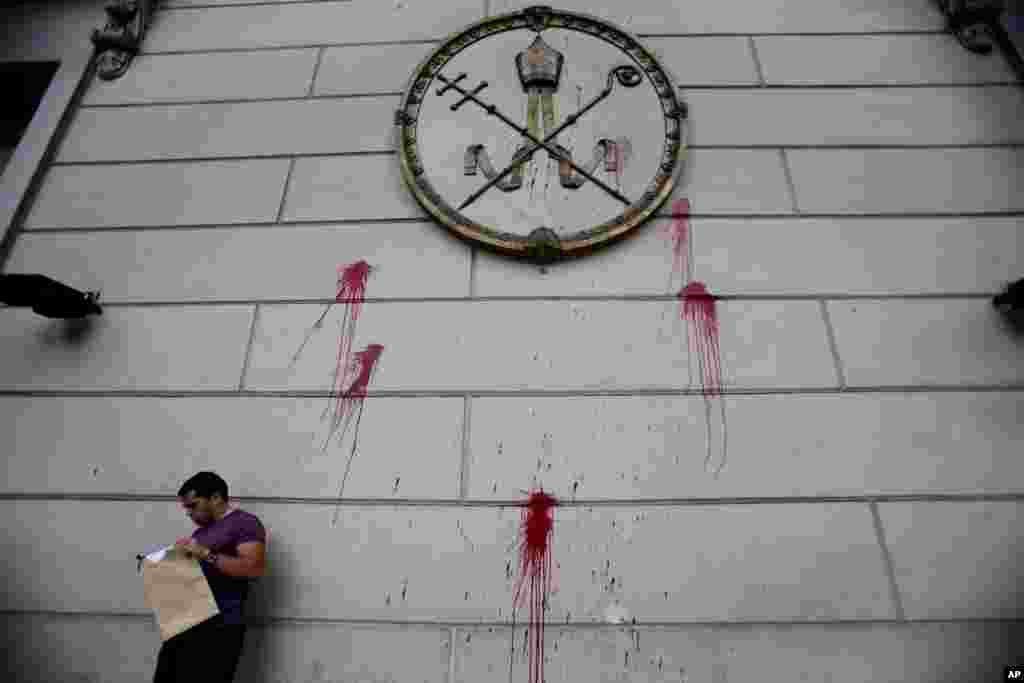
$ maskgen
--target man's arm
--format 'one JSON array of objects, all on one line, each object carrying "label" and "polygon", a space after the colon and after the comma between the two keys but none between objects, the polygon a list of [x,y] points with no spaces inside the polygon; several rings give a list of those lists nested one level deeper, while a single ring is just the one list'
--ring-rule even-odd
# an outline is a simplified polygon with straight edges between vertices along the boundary
[{"label": "man's arm", "polygon": [[225,555],[217,555],[216,568],[223,574],[235,577],[258,578],[263,576],[265,572],[265,544],[260,542],[248,542],[237,545],[238,557],[233,557]]}]

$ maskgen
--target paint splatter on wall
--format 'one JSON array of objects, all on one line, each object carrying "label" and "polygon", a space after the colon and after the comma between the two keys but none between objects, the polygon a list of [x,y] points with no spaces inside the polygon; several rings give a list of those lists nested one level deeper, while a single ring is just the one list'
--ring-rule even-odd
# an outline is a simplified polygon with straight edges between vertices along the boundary
[{"label": "paint splatter on wall", "polygon": [[[341,434],[338,440],[339,445],[342,443],[355,415],[355,425],[349,457],[338,496],[339,505],[358,445],[358,433],[368,386],[383,348],[381,344],[369,344],[364,351],[355,353],[344,374],[346,379],[350,380],[347,387],[338,397],[338,403],[340,407],[335,416],[323,448],[325,450],[333,434],[341,427]],[[336,524],[338,511],[337,507],[332,525]]]},{"label": "paint splatter on wall", "polygon": [[[361,352],[352,354],[352,346],[362,305],[365,301],[365,294],[368,276],[374,268],[364,260],[337,267],[338,278],[335,300],[329,304],[307,333],[301,345],[292,358],[290,368],[294,365],[313,333],[321,327],[327,314],[335,303],[343,304],[344,312],[342,317],[338,356],[333,378],[329,403],[321,417],[322,419],[333,406],[334,410],[327,437],[321,450],[325,451],[331,438],[340,428],[341,433],[337,443],[342,444],[355,416],[355,427],[350,454],[343,477],[338,497],[339,505],[358,445],[358,432],[368,387],[383,348],[381,344],[370,344]],[[332,526],[337,522],[337,513],[336,509]]]},{"label": "paint splatter on wall", "polygon": [[[520,532],[520,571],[516,581],[513,600],[513,652],[514,648],[515,613],[525,599],[529,607],[529,629],[524,646],[528,647],[529,683],[544,683],[544,613],[548,609],[551,590],[552,570],[551,542],[553,529],[553,509],[559,501],[542,490],[532,492],[522,512]],[[512,674],[512,653],[510,653],[509,671],[510,679]]]},{"label": "paint splatter on wall", "polygon": [[[365,300],[365,290],[368,275],[374,268],[365,261],[361,260],[346,266],[339,266],[336,296],[334,301],[328,304],[321,316],[311,327],[299,348],[293,356],[289,367],[293,367],[303,349],[314,332],[320,329],[327,314],[335,303],[341,303],[345,305],[342,324],[342,347],[339,351],[339,368],[345,363],[350,351],[361,306]],[[335,383],[339,372],[335,372]]]},{"label": "paint splatter on wall", "polygon": [[687,333],[688,365],[692,368],[692,360],[696,351],[701,391],[705,401],[705,414],[707,434],[707,452],[705,460],[705,469],[710,464],[712,452],[711,423],[711,400],[717,397],[721,410],[722,432],[722,456],[713,476],[718,476],[725,464],[727,449],[726,415],[722,389],[722,379],[719,326],[715,297],[711,295],[703,282],[692,280],[690,251],[689,201],[684,198],[676,201],[672,208],[673,219],[667,234],[672,243],[673,265],[672,274],[678,271],[683,274],[683,280],[686,284],[680,289],[677,296],[681,302],[681,318],[687,322]]}]

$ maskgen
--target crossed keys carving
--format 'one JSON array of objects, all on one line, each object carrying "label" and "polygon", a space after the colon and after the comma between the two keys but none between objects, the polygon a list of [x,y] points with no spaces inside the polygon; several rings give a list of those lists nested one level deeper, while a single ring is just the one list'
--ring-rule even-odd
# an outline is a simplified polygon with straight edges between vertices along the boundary
[{"label": "crossed keys carving", "polygon": [[[456,112],[465,102],[472,102],[488,114],[501,120],[524,138],[508,166],[498,174],[493,171],[482,145],[471,145],[466,151],[466,175],[474,175],[479,160],[488,179],[487,183],[473,193],[457,208],[462,211],[495,185],[506,191],[517,189],[521,186],[521,168],[542,147],[561,164],[560,174],[562,185],[575,189],[582,185],[584,181],[571,178],[570,168],[627,206],[631,204],[630,200],[590,173],[602,158],[615,153],[613,142],[604,138],[598,142],[597,153],[589,169],[582,168],[573,161],[571,153],[556,141],[559,134],[577,121],[612,93],[615,79],[625,87],[633,88],[642,82],[641,72],[631,65],[619,65],[609,71],[606,87],[585,106],[575,113],[566,117],[565,121],[542,139],[531,128],[536,128],[536,98],[539,94],[545,107],[545,123],[548,128],[553,124],[551,94],[557,87],[558,74],[548,77],[547,87],[527,87],[531,85],[521,73],[525,89],[530,98],[528,120],[530,128],[516,124],[493,105],[482,101],[476,96],[489,85],[484,80],[470,92],[458,85],[468,74],[463,73],[451,80],[438,73],[437,78],[446,85],[436,92],[441,97],[449,90],[454,90],[464,96],[449,108]],[[504,178],[516,171],[513,181],[501,184]],[[561,61],[557,64],[560,72]]]}]

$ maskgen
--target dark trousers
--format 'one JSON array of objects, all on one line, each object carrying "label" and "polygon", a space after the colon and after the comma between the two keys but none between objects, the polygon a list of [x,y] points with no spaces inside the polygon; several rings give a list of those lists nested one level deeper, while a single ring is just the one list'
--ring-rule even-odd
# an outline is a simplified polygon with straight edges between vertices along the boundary
[{"label": "dark trousers", "polygon": [[245,624],[224,624],[223,615],[219,614],[164,642],[159,650],[154,683],[232,683],[242,647],[246,628]]}]

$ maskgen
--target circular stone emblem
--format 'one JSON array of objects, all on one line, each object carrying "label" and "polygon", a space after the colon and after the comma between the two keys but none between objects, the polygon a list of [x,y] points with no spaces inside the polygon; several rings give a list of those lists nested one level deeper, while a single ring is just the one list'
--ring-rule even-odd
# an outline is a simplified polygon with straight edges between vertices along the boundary
[{"label": "circular stone emblem", "polygon": [[672,192],[681,171],[684,152],[683,127],[687,114],[673,81],[654,55],[628,33],[592,16],[544,7],[533,7],[478,22],[451,36],[415,69],[395,117],[402,177],[419,203],[433,217],[460,236],[500,253],[544,264],[585,253],[622,236],[648,219]]}]

